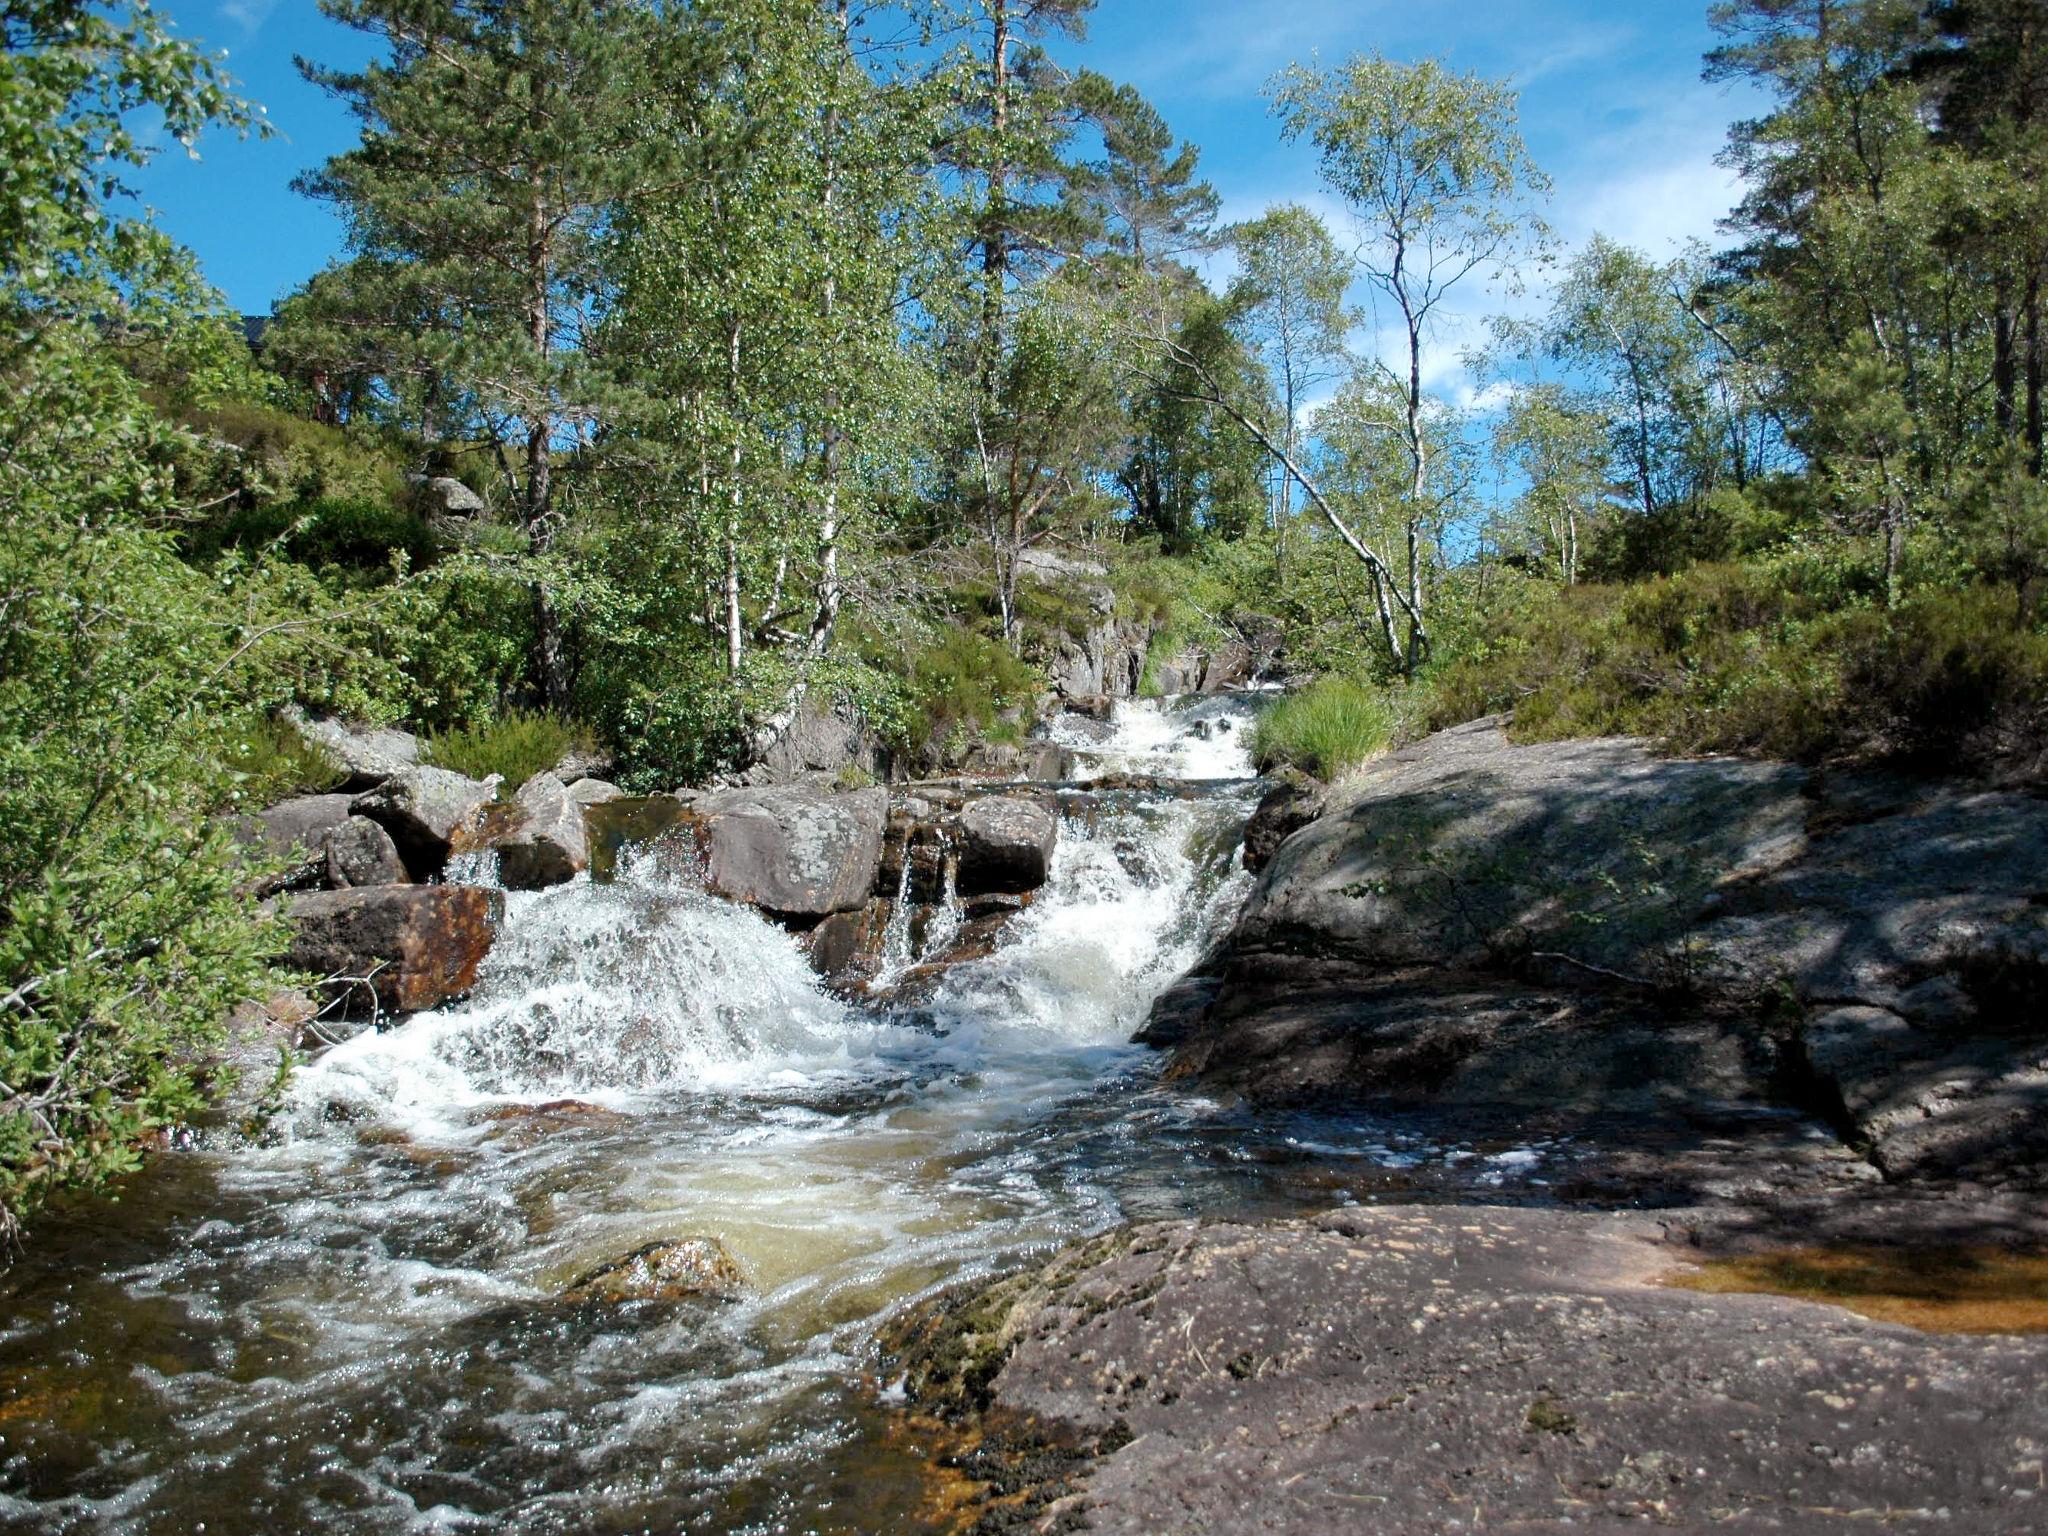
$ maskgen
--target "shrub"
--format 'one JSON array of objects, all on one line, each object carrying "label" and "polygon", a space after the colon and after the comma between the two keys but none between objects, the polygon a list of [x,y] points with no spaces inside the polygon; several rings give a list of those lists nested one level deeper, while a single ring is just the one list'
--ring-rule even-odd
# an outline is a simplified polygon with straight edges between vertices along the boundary
[{"label": "shrub", "polygon": [[1929,771],[1982,770],[2038,778],[2048,726],[2048,638],[2010,587],[1922,587],[1892,611],[1882,607],[1876,585],[1863,575],[1796,547],[1766,561],[1709,565],[1631,585],[1551,589],[1505,617],[1478,645],[1431,675],[1425,724],[1440,728],[1491,713],[1513,711],[1512,733],[1524,741],[1619,733],[1652,736],[1675,750],[1748,753],[1804,761],[1875,759]]},{"label": "shrub", "polygon": [[512,710],[490,721],[429,736],[422,741],[422,757],[427,763],[482,780],[495,773],[502,778],[501,794],[508,794],[534,775],[552,769],[569,751],[588,748],[589,737],[578,727],[546,713]]},{"label": "shrub", "polygon": [[1329,782],[1384,750],[1395,735],[1398,716],[1390,697],[1385,692],[1334,674],[1268,707],[1253,724],[1250,745],[1255,764],[1264,773],[1287,765]]},{"label": "shrub", "polygon": [[908,725],[909,746],[920,747],[934,739],[946,739],[963,726],[986,735],[997,727],[1005,711],[1032,706],[1045,683],[1037,670],[1013,654],[999,641],[964,627],[945,628],[936,642],[912,656],[908,667],[913,708]]},{"label": "shrub", "polygon": [[333,790],[345,777],[337,765],[283,721],[260,714],[230,727],[223,740],[222,759],[231,781],[227,803],[246,808],[262,808],[295,794],[318,794]]},{"label": "shrub", "polygon": [[293,559],[314,567],[338,567],[383,575],[390,571],[394,553],[403,553],[409,568],[417,570],[434,561],[440,545],[424,518],[401,506],[377,499],[324,497],[308,502],[268,502],[238,509],[217,527],[199,530],[189,543],[188,554],[204,561],[225,548],[255,549],[277,543]]}]

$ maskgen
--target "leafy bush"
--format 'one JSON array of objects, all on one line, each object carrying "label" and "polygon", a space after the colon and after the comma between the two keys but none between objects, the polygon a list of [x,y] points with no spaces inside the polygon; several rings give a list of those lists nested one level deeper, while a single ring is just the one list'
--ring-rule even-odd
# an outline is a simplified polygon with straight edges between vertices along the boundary
[{"label": "leafy bush", "polygon": [[908,726],[909,745],[921,748],[927,741],[948,739],[959,728],[968,727],[986,734],[996,728],[1004,711],[1031,707],[1044,687],[1042,675],[996,640],[965,628],[945,629],[936,642],[911,656],[908,672],[914,707]]},{"label": "leafy bush", "polygon": [[552,769],[568,752],[589,748],[589,735],[578,727],[546,713],[512,710],[492,720],[425,737],[421,744],[423,761],[481,780],[497,773],[503,780],[501,793],[508,794],[534,775]]},{"label": "leafy bush", "polygon": [[268,963],[279,947],[277,929],[240,891],[249,874],[211,810],[233,797],[220,721],[245,718],[249,699],[261,692],[262,634],[239,587],[188,567],[151,521],[167,514],[161,465],[177,445],[87,329],[48,326],[0,365],[0,424],[14,472],[0,490],[0,589],[15,595],[0,644],[0,1076],[0,1237],[58,1188],[96,1184],[134,1168],[150,1138],[200,1105],[203,1078],[230,1010],[276,985]]},{"label": "leafy bush", "polygon": [[1268,707],[1254,722],[1249,744],[1256,766],[1265,773],[1287,765],[1329,782],[1384,750],[1396,734],[1398,715],[1390,697],[1383,691],[1341,676],[1329,675]]},{"label": "leafy bush", "polygon": [[1674,576],[1628,585],[1550,589],[1501,618],[1483,641],[1432,674],[1425,724],[1435,729],[1487,714],[1512,711],[1516,738],[1530,740],[1612,734],[1645,734],[1681,751],[1742,752],[1799,760],[1880,759],[1931,770],[1978,769],[2038,777],[2048,728],[2048,636],[2013,589],[1993,586],[1923,587],[1888,611],[1868,575],[1796,548],[1770,561],[1698,566]]},{"label": "leafy bush", "polygon": [[426,521],[413,511],[387,501],[359,498],[323,497],[312,501],[266,502],[239,508],[218,526],[198,531],[187,547],[193,558],[206,559],[229,547],[251,550],[277,543],[292,559],[313,567],[337,566],[386,576],[391,571],[393,554],[403,554],[407,568],[417,570],[434,561],[440,545]]}]

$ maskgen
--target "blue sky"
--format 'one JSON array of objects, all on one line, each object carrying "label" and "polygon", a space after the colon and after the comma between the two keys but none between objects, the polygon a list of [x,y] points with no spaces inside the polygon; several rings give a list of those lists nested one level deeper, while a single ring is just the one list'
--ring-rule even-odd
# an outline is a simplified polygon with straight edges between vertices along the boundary
[{"label": "blue sky", "polygon": [[[1513,78],[1523,91],[1524,133],[1537,160],[1557,182],[1550,220],[1569,246],[1598,230],[1662,256],[1692,237],[1708,238],[1734,198],[1729,178],[1713,163],[1730,120],[1755,110],[1751,99],[1700,80],[1700,57],[1712,41],[1701,0],[1100,0],[1085,45],[1061,47],[1065,58],[1138,86],[1178,132],[1203,147],[1203,168],[1222,194],[1227,218],[1248,217],[1277,201],[1303,201],[1341,222],[1336,205],[1318,190],[1311,150],[1282,144],[1259,91],[1275,70],[1318,53],[1328,62],[1368,47],[1398,58],[1441,57],[1459,69]],[[183,33],[229,55],[229,66],[280,132],[273,140],[240,142],[221,134],[202,141],[197,164],[170,150],[141,177],[141,191],[169,230],[198,253],[210,278],[241,309],[260,312],[319,268],[340,246],[341,229],[328,210],[290,192],[292,177],[353,140],[353,124],[343,109],[298,77],[293,54],[344,64],[364,57],[365,39],[321,18],[313,0],[158,0]],[[1493,301],[1476,292],[1438,340],[1438,382],[1448,387],[1457,348]]]}]

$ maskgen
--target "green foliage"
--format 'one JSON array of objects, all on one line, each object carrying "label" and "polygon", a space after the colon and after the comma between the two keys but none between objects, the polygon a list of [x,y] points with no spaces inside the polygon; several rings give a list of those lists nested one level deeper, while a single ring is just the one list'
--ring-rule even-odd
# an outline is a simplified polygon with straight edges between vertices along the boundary
[{"label": "green foliage", "polygon": [[423,761],[482,781],[496,773],[502,780],[500,796],[508,795],[536,774],[550,770],[572,751],[590,749],[590,736],[581,727],[544,712],[513,709],[489,720],[427,736],[421,742]]},{"label": "green foliage", "polygon": [[237,492],[241,507],[333,501],[402,506],[408,498],[403,462],[392,448],[367,436],[294,415],[269,403],[242,399],[218,401],[204,408],[194,408],[186,395],[154,392],[169,416],[186,426],[212,451],[210,464],[195,467],[197,474],[210,475],[214,485]]},{"label": "green foliage", "polygon": [[383,500],[323,498],[310,502],[269,503],[239,508],[220,522],[188,538],[186,548],[192,558],[205,560],[230,547],[256,554],[272,547],[294,561],[318,569],[332,567],[381,579],[391,577],[395,555],[406,569],[418,569],[432,563],[441,546],[426,521],[408,509]]},{"label": "green foliage", "polygon": [[1287,765],[1330,783],[1387,748],[1396,734],[1399,715],[1387,691],[1340,675],[1328,675],[1267,707],[1253,724],[1250,745],[1255,764],[1263,774]]},{"label": "green foliage", "polygon": [[222,764],[230,778],[233,805],[246,809],[261,809],[293,795],[327,793],[337,788],[346,778],[341,769],[288,724],[271,715],[256,715],[224,731],[220,749]]},{"label": "green foliage", "polygon": [[244,720],[261,636],[235,591],[185,565],[151,521],[165,506],[170,439],[89,329],[56,325],[6,360],[0,427],[15,473],[0,492],[0,585],[10,620],[0,638],[0,1083],[0,1230],[65,1184],[92,1184],[132,1168],[147,1137],[193,1110],[210,1048],[231,1008],[272,985],[265,962],[278,943],[271,925],[237,889],[248,873],[210,812],[236,796],[223,720]]},{"label": "green foliage", "polygon": [[969,729],[1000,740],[999,722],[1005,711],[1031,708],[1044,687],[1043,676],[995,639],[966,628],[949,627],[935,641],[911,656],[908,668],[909,689],[916,708],[906,744],[917,748],[932,740],[946,741],[957,731]]},{"label": "green foliage", "polygon": [[1970,769],[2032,773],[2048,711],[2048,633],[2011,590],[1989,585],[1915,591],[1888,611],[1866,565],[1861,592],[1844,592],[1827,566],[1790,558],[1776,563],[1710,565],[1631,586],[1539,590],[1480,647],[1438,670],[1430,680],[1427,724],[1432,728],[1511,709],[1521,739],[1616,734],[1652,735],[1681,751],[1747,752],[1807,761],[1875,758],[1933,771]]}]

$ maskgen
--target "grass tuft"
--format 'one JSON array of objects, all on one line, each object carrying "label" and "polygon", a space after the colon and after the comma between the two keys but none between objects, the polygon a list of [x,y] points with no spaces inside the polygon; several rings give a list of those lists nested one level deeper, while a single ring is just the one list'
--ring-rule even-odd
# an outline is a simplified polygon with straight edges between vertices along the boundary
[{"label": "grass tuft", "polygon": [[536,774],[552,769],[568,752],[589,746],[582,729],[545,712],[513,710],[485,723],[458,728],[422,739],[423,761],[481,780],[498,773],[503,781],[501,792],[508,795]]},{"label": "grass tuft", "polygon": [[1330,783],[1386,749],[1395,734],[1399,720],[1393,703],[1385,692],[1340,676],[1328,676],[1270,706],[1253,725],[1250,746],[1256,767],[1263,773],[1290,766]]}]

